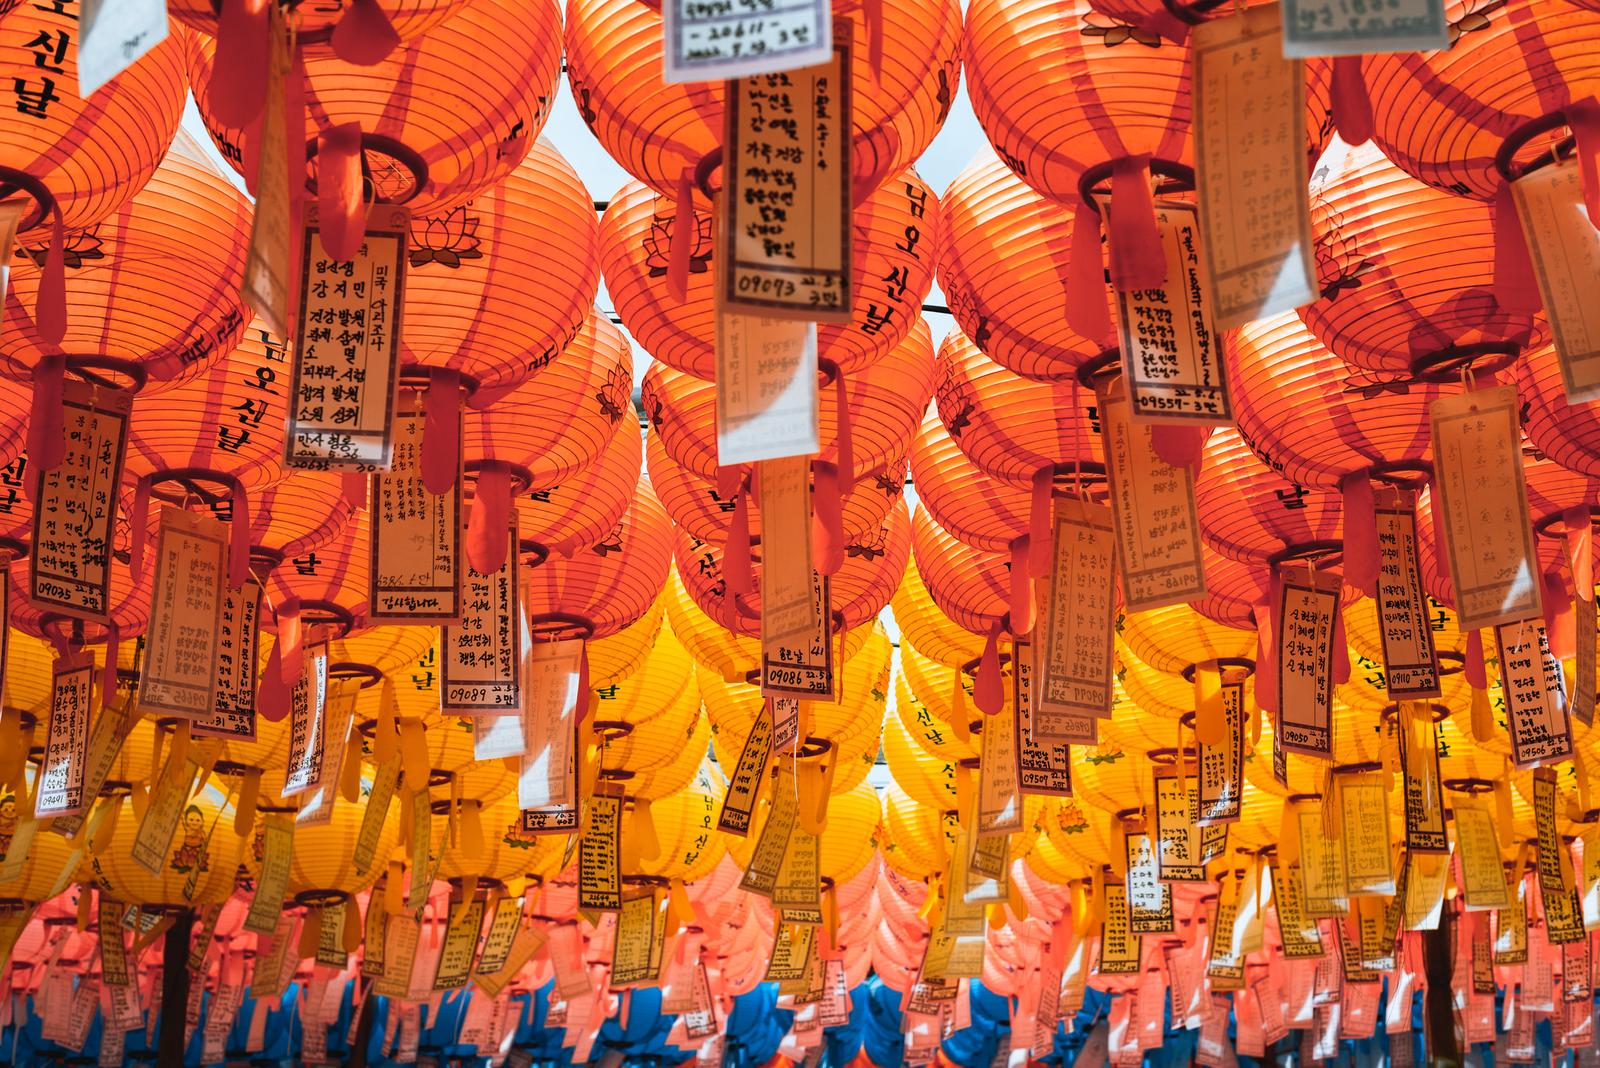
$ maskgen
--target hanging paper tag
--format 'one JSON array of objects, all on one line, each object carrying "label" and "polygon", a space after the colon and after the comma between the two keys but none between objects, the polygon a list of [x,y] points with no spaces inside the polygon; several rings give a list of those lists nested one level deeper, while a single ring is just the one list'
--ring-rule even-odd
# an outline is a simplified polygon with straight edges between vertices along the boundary
[{"label": "hanging paper tag", "polygon": [[1295,806],[1296,824],[1299,832],[1300,870],[1304,888],[1306,913],[1312,917],[1343,916],[1349,908],[1344,867],[1344,851],[1339,840],[1330,840],[1324,828],[1322,805],[1315,803],[1302,803]]},{"label": "hanging paper tag", "polygon": [[830,579],[812,572],[812,615],[809,629],[787,637],[767,635],[764,612],[762,647],[763,662],[762,691],[766,694],[832,701],[834,691],[834,675]]},{"label": "hanging paper tag", "polygon": [[122,477],[132,396],[120,390],[99,388],[68,378],[61,383],[65,449],[60,465],[37,477],[32,551],[29,557],[29,600],[41,609],[97,622],[109,621],[110,562],[117,508],[117,489]]},{"label": "hanging paper tag", "polygon": [[[350,736],[354,728],[354,714],[361,684],[355,679],[332,680],[326,695],[326,706],[322,718],[320,746],[321,752],[316,762],[318,779],[301,797],[297,823],[302,826],[326,824],[330,821],[340,786],[340,777],[345,765]],[[298,766],[291,764],[289,769],[294,770]]]},{"label": "hanging paper tag", "polygon": [[1571,860],[1556,824],[1557,788],[1556,772],[1549,768],[1538,768],[1533,775],[1533,803],[1537,841],[1537,870],[1544,908],[1546,936],[1553,945],[1585,940],[1581,902],[1571,869]]},{"label": "hanging paper tag", "polygon": [[149,626],[145,635],[138,701],[144,711],[158,711],[192,719],[210,715],[215,708],[219,681],[219,638],[229,539],[226,526],[216,519],[168,507],[162,510]]},{"label": "hanging paper tag", "polygon": [[1213,990],[1242,989],[1244,977],[1244,960],[1235,940],[1240,891],[1238,878],[1230,878],[1223,880],[1211,918],[1210,929],[1212,939],[1206,973]]},{"label": "hanging paper tag", "polygon": [[1508,891],[1492,814],[1476,799],[1459,797],[1454,800],[1452,811],[1457,854],[1460,864],[1461,891],[1466,910],[1500,910],[1509,907]]},{"label": "hanging paper tag", "polygon": [[723,466],[794,456],[810,456],[820,452],[816,324],[723,312],[717,316],[716,352],[717,460]]},{"label": "hanging paper tag", "polygon": [[[88,744],[84,782],[84,798],[98,798],[125,741],[137,721],[137,717],[120,710],[114,711],[108,710],[94,717]],[[52,820],[49,831],[70,839],[76,837],[84,822],[86,811],[73,815],[61,815]]]},{"label": "hanging paper tag", "polygon": [[1110,717],[1113,697],[1113,630],[1115,618],[1113,523],[1111,508],[1072,498],[1058,498],[1054,501],[1052,570],[1047,587],[1049,607],[1043,618],[1047,626],[1039,646],[1040,677],[1032,682],[1040,708],[1050,712],[1085,713],[1101,718]]},{"label": "hanging paper tag", "polygon": [[783,923],[822,924],[819,837],[797,826],[791,832],[770,896],[774,908],[778,910]]},{"label": "hanging paper tag", "polygon": [[246,303],[277,337],[289,337],[289,306],[295,221],[287,151],[287,111],[284,84],[293,67],[289,41],[280,8],[268,8],[269,55],[264,93],[265,107],[261,116],[257,168],[252,189],[256,197],[242,291]]},{"label": "hanging paper tag", "polygon": [[100,88],[137,62],[143,56],[168,37],[167,9],[164,0],[82,0],[77,55],[79,97],[86,101]]},{"label": "hanging paper tag", "polygon": [[580,909],[615,912],[621,909],[620,837],[623,803],[622,795],[608,784],[603,784],[589,800],[587,822],[579,844],[579,876],[578,905]]},{"label": "hanging paper tag", "polygon": [[1161,881],[1155,847],[1150,834],[1133,832],[1125,834],[1126,866],[1126,881],[1129,929],[1135,934],[1168,933],[1174,930],[1174,919],[1171,886]]},{"label": "hanging paper tag", "polygon": [[755,717],[736,766],[730,777],[718,821],[718,830],[744,838],[749,832],[752,815],[765,779],[771,750],[772,728],[769,715],[765,711]]},{"label": "hanging paper tag", "polygon": [[1200,425],[1224,425],[1232,422],[1231,406],[1220,349],[1220,336],[1212,322],[1209,301],[1201,275],[1200,230],[1195,207],[1174,203],[1156,205],[1155,220],[1168,277],[1160,288],[1116,293],[1125,386],[1134,422],[1187,422]]},{"label": "hanging paper tag", "polygon": [[262,821],[262,855],[260,873],[256,880],[256,889],[244,922],[244,929],[264,934],[273,932],[282,911],[292,866],[294,822],[286,817],[271,814]]},{"label": "hanging paper tag", "polygon": [[1005,708],[995,716],[987,718],[982,731],[975,827],[979,835],[990,835],[1020,832],[1022,828],[1022,801],[1016,737],[1015,707]]},{"label": "hanging paper tag", "polygon": [[52,674],[52,692],[46,741],[37,780],[34,813],[38,819],[81,812],[92,799],[84,795],[94,664],[87,655],[79,654],[56,661]]},{"label": "hanging paper tag", "polygon": [[578,756],[577,727],[580,701],[586,696],[578,693],[584,642],[580,639],[533,642],[527,656],[522,700],[530,751],[523,756],[518,781],[518,804],[522,810],[521,825],[524,833],[574,833],[578,828],[577,766]]},{"label": "hanging paper tag", "polygon": [[103,981],[109,986],[127,986],[130,979],[127,964],[127,952],[120,921],[125,908],[123,904],[110,900],[101,893],[98,904],[98,937]]},{"label": "hanging paper tag", "polygon": [[290,410],[286,439],[286,465],[297,468],[378,470],[390,467],[394,438],[400,333],[410,219],[405,208],[383,204],[370,209],[361,249],[351,261],[336,261],[323,248],[316,200],[308,199],[304,205],[291,395],[297,400]]},{"label": "hanging paper tag", "polygon": [[291,724],[288,760],[285,772],[282,796],[291,797],[316,788],[322,783],[327,770],[324,765],[324,752],[327,740],[328,680],[328,646],[324,643],[307,650],[307,668],[302,672],[291,693]]},{"label": "hanging paper tag", "polygon": [[1406,850],[1408,855],[1448,853],[1449,849],[1438,752],[1437,727],[1425,710],[1418,718],[1420,722],[1409,722],[1403,706],[1396,716],[1395,729],[1398,735],[1400,760],[1404,775]]},{"label": "hanging paper tag", "polygon": [[515,938],[521,928],[522,902],[517,898],[505,895],[497,902],[484,943],[477,967],[478,972],[485,974],[495,973],[504,966],[511,952]]},{"label": "hanging paper tag", "polygon": [[1200,826],[1223,825],[1237,821],[1241,816],[1244,779],[1245,686],[1242,673],[1232,668],[1223,670],[1219,699],[1224,718],[1224,732],[1217,744],[1199,743],[1196,779],[1198,807],[1196,821]]},{"label": "hanging paper tag", "polygon": [[1198,810],[1198,791],[1195,773],[1192,767],[1181,774],[1178,768],[1171,766],[1159,766],[1154,769],[1155,841],[1159,878],[1163,882],[1200,882],[1206,879],[1201,848],[1202,831],[1195,821]]},{"label": "hanging paper tag", "polygon": [[1524,480],[1516,387],[1502,386],[1438,399],[1431,406],[1436,521],[1444,527],[1460,629],[1464,633],[1490,625],[1541,618],[1539,569]]},{"label": "hanging paper tag", "polygon": [[395,420],[392,468],[371,475],[371,556],[368,619],[369,623],[455,623],[460,616],[460,587],[463,565],[460,545],[462,528],[461,479],[459,473],[450,491],[438,496],[427,491],[421,471],[425,414],[418,412],[399,415]]},{"label": "hanging paper tag", "polygon": [[787,640],[803,641],[815,634],[819,624],[811,537],[812,511],[809,457],[801,456],[759,462],[757,466],[756,489],[762,517],[762,556],[761,589],[762,632],[764,642]]},{"label": "hanging paper tag", "polygon": [[[492,971],[481,964],[473,981],[485,995],[496,999],[507,984],[516,978],[534,954],[546,945],[547,936],[543,929],[531,926],[520,926],[515,933],[510,949],[501,965]],[[554,1020],[549,1025],[555,1026]]]},{"label": "hanging paper tag", "polygon": [[481,898],[474,897],[470,900],[452,901],[449,908],[447,925],[432,988],[437,991],[465,987],[470,975],[481,929],[485,906]]},{"label": "hanging paper tag", "polygon": [[767,699],[767,710],[771,720],[771,751],[779,753],[793,753],[799,740],[800,699],[792,697],[773,696]]},{"label": "hanging paper tag", "polygon": [[1104,917],[1101,927],[1100,952],[1096,970],[1099,974],[1136,974],[1139,970],[1140,964],[1142,936],[1131,931],[1127,888],[1114,882],[1108,882],[1104,888]]},{"label": "hanging paper tag", "polygon": [[256,672],[258,664],[259,616],[263,588],[253,579],[249,579],[239,590],[222,583],[218,628],[216,633],[217,665],[215,702],[210,712],[195,719],[191,729],[195,735],[252,741],[256,739]]},{"label": "hanging paper tag", "polygon": [[658,901],[654,891],[643,893],[634,893],[624,896],[617,919],[614,941],[610,986],[615,989],[653,984],[657,977],[650,968],[658,932],[664,925],[660,923]]},{"label": "hanging paper tag", "polygon": [[1519,769],[1562,762],[1573,757],[1573,742],[1570,720],[1563,689],[1564,681],[1561,665],[1551,653],[1542,618],[1495,626],[1495,640],[1513,761]]},{"label": "hanging paper tag", "polygon": [[1315,919],[1306,913],[1304,887],[1299,864],[1283,868],[1274,858],[1270,870],[1273,898],[1284,956],[1290,959],[1304,959],[1320,957],[1325,952],[1320,930]]},{"label": "hanging paper tag", "polygon": [[1511,187],[1554,341],[1568,400],[1575,404],[1600,397],[1600,309],[1591,296],[1600,280],[1600,234],[1586,212],[1579,159],[1575,158],[1539,168],[1514,182]]},{"label": "hanging paper tag", "polygon": [[771,804],[767,818],[740,883],[740,889],[770,898],[778,878],[781,865],[798,820],[798,808],[793,785],[784,773],[780,773],[771,795]]},{"label": "hanging paper tag", "polygon": [[1388,801],[1383,778],[1379,773],[1336,774],[1335,786],[1339,800],[1339,838],[1343,848],[1346,891],[1351,896],[1394,895],[1396,888],[1392,864]]},{"label": "hanging paper tag", "polygon": [[776,924],[775,939],[764,978],[768,981],[789,982],[805,979],[809,973],[810,963],[817,927],[787,924]]},{"label": "hanging paper tag", "polygon": [[852,25],[847,19],[834,19],[831,55],[818,65],[729,81],[726,88],[721,242],[716,257],[719,303],[723,311],[817,322],[849,322],[854,288],[851,264]]},{"label": "hanging paper tag", "polygon": [[1441,918],[1446,895],[1446,884],[1451,868],[1450,858],[1443,854],[1407,854],[1404,903],[1403,928],[1409,931],[1436,930]]},{"label": "hanging paper tag", "polygon": [[1302,62],[1286,56],[1279,17],[1270,5],[1243,9],[1237,19],[1208,19],[1192,30],[1189,43],[1194,69],[1196,170],[1207,287],[1216,329],[1225,330],[1307,305],[1319,295],[1312,254],[1305,125],[1305,74]]},{"label": "hanging paper tag", "polygon": [[398,761],[379,762],[374,772],[371,790],[364,804],[362,820],[352,859],[356,872],[363,875],[370,870],[389,807],[397,786],[399,775]]},{"label": "hanging paper tag", "polygon": [[[1014,740],[1019,790],[1024,795],[1067,797],[1072,795],[1071,767],[1069,746],[1054,740],[1036,739],[1034,734],[1031,689],[1031,664],[1033,656],[1029,643],[1018,641],[1012,647],[1013,679],[1012,709],[1014,728]],[[1082,720],[1093,730],[1094,717],[1082,716]],[[1062,716],[1057,720],[1064,720],[1070,717]]]},{"label": "hanging paper tag", "polygon": [[192,857],[181,858],[169,852],[174,833],[181,818],[185,816],[185,803],[190,795],[201,766],[195,759],[195,747],[191,747],[183,762],[171,761],[153,791],[137,831],[131,853],[133,860],[153,875],[163,876],[170,859],[174,866],[184,863],[192,874],[197,871],[199,862],[203,859],[204,847],[202,842],[190,842],[187,827],[184,847]]},{"label": "hanging paper tag", "polygon": [[447,712],[462,715],[499,713],[521,708],[520,693],[521,647],[517,516],[513,507],[510,521],[508,550],[498,571],[486,576],[478,572],[467,562],[462,583],[462,611],[460,623],[444,625],[441,635],[442,687],[441,707]]},{"label": "hanging paper tag", "polygon": [[1126,611],[1135,612],[1170,604],[1194,601],[1206,592],[1199,537],[1199,522],[1194,493],[1194,470],[1165,462],[1154,450],[1151,425],[1133,422],[1127,398],[1119,380],[1111,393],[1100,393],[1098,402],[1116,537],[1119,574]]},{"label": "hanging paper tag", "polygon": [[724,8],[688,0],[670,0],[662,5],[664,49],[663,80],[669,83],[698,82],[776,73],[821,63],[829,59],[833,37],[830,5],[816,0],[790,0],[755,9]]},{"label": "hanging paper tag", "polygon": [[1327,760],[1332,758],[1333,639],[1339,607],[1340,577],[1313,570],[1304,582],[1286,573],[1281,576],[1277,626],[1279,699],[1277,715],[1277,733],[1283,749]]},{"label": "hanging paper tag", "polygon": [[1419,573],[1414,498],[1409,494],[1380,494],[1375,509],[1379,558],[1376,596],[1384,661],[1387,692],[1393,700],[1440,697],[1439,673],[1430,616]]},{"label": "hanging paper tag", "polygon": [[[1037,644],[1018,637],[1013,642],[1013,707],[1018,709],[1019,752],[1024,763],[1024,780],[1029,779],[1028,768],[1043,766],[1037,752],[1048,746],[1053,755],[1047,759],[1052,767],[1065,758],[1068,744],[1093,746],[1098,744],[1098,718],[1085,713],[1043,711],[1039,708],[1032,682],[1037,658]],[[1047,613],[1041,607],[1036,620],[1035,631],[1048,627]],[[1070,792],[1070,774],[1066,786]]]},{"label": "hanging paper tag", "polygon": [[1441,50],[1450,46],[1449,28],[1442,0],[1398,0],[1382,8],[1363,7],[1354,8],[1329,0],[1284,0],[1282,10],[1284,55],[1296,57],[1334,56]]}]

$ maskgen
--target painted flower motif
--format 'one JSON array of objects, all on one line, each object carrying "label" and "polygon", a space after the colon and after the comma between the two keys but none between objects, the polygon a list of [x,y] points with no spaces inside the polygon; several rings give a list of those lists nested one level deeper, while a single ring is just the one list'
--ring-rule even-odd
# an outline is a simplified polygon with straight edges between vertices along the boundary
[{"label": "painted flower motif", "polygon": [[1403,396],[1409,393],[1411,382],[1409,376],[1391,375],[1367,371],[1354,371],[1346,378],[1343,392],[1352,395],[1358,395],[1367,400],[1374,400],[1386,394]]},{"label": "painted flower motif", "polygon": [[603,557],[607,556],[613,552],[621,552],[623,548],[623,525],[620,521],[600,542],[591,547],[591,551]]},{"label": "painted flower motif", "polygon": [[[66,269],[73,270],[83,267],[87,262],[105,259],[102,241],[98,234],[98,225],[67,234],[63,250],[63,261]],[[34,246],[21,246],[18,251],[32,262],[37,267],[43,268],[49,251],[47,243]]]},{"label": "painted flower motif", "polygon": [[411,247],[409,257],[410,266],[417,267],[433,262],[450,269],[460,268],[462,260],[483,258],[477,233],[480,222],[479,217],[466,215],[469,205],[463,205],[442,216],[434,216],[421,221],[412,223],[410,234]]},{"label": "painted flower motif", "polygon": [[[669,215],[655,215],[650,228],[643,240],[648,276],[653,278],[665,276],[669,268],[675,216]],[[696,215],[696,228],[689,256],[689,273],[702,274],[709,270],[709,263],[712,252],[711,217],[707,215]]]},{"label": "painted flower motif", "polygon": [[1159,48],[1162,44],[1161,36],[1119,21],[1112,20],[1111,25],[1107,26],[1086,19],[1080,31],[1084,37],[1099,37],[1108,49],[1130,41],[1152,48]]},{"label": "painted flower motif", "polygon": [[1467,12],[1447,27],[1448,47],[1453,47],[1463,34],[1483,30],[1491,25],[1490,15],[1506,5],[1506,0],[1491,0],[1483,6]]},{"label": "painted flower motif", "polygon": [[619,365],[611,370],[605,383],[594,395],[600,412],[614,425],[621,421],[626,410],[630,407],[631,377],[627,367]]},{"label": "painted flower motif", "polygon": [[986,353],[992,334],[987,317],[979,307],[970,292],[963,290],[949,295],[949,305],[951,312],[978,348]]}]

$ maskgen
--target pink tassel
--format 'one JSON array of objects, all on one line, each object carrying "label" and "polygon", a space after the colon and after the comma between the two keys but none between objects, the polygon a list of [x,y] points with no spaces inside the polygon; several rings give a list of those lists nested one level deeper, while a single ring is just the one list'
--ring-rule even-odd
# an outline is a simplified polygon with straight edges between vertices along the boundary
[{"label": "pink tassel", "polygon": [[1492,207],[1492,230],[1494,242],[1493,284],[1496,301],[1502,309],[1511,314],[1535,315],[1542,309],[1542,298],[1537,287],[1530,255],[1511,189],[1508,183],[1497,191]]},{"label": "pink tassel", "polygon": [[1353,147],[1367,142],[1372,136],[1373,121],[1370,100],[1365,83],[1361,55],[1334,57],[1331,93],[1331,107],[1335,125],[1341,138]]},{"label": "pink tassel", "polygon": [[[33,370],[33,396],[27,435],[28,462],[41,474],[55,469],[62,461],[65,450],[64,414],[62,396],[66,357],[59,355],[51,355],[43,357]],[[30,494],[35,483],[31,478],[27,483]]]},{"label": "pink tassel", "polygon": [[1468,632],[1465,649],[1464,676],[1470,688],[1487,691],[1488,685],[1482,635],[1480,629]]},{"label": "pink tassel", "polygon": [[364,239],[366,216],[363,194],[364,184],[361,166],[362,132],[359,121],[336,125],[318,136],[318,169],[319,225],[322,244],[330,256],[337,261],[352,261],[359,252]]},{"label": "pink tassel", "polygon": [[292,700],[292,685],[282,679],[282,656],[279,644],[275,643],[269,655],[268,662],[259,679],[257,690],[257,710],[262,717],[271,722],[279,722],[289,713]]},{"label": "pink tassel", "polygon": [[853,438],[848,393],[845,377],[842,373],[836,373],[834,381],[837,417],[836,450],[837,480],[841,491],[847,493],[849,488],[854,488],[855,472],[853,452]]},{"label": "pink tassel", "polygon": [[667,281],[668,294],[674,302],[681,303],[686,300],[691,257],[698,228],[694,210],[694,175],[692,167],[685,167],[680,174],[676,189],[675,214],[669,250]]},{"label": "pink tassel", "polygon": [[1067,285],[1066,318],[1074,331],[1091,342],[1104,343],[1111,337],[1111,325],[1106,288],[1099,216],[1086,205],[1079,205],[1074,217]]},{"label": "pink tassel", "polygon": [[148,510],[151,491],[151,481],[149,476],[138,478],[130,517],[130,540],[129,561],[130,579],[135,590],[139,589],[142,584],[148,534]]},{"label": "pink tassel", "polygon": [[400,38],[377,0],[351,0],[350,4],[333,31],[330,42],[335,55],[345,62],[360,66],[374,66],[389,56],[400,43]]},{"label": "pink tassel", "polygon": [[742,492],[747,473],[746,467],[741,465],[718,466],[715,478],[717,496],[725,501],[732,499]]},{"label": "pink tassel", "polygon": [[1176,467],[1185,467],[1198,472],[1204,448],[1212,428],[1170,423],[1158,423],[1151,426],[1151,445],[1154,452],[1163,462]]},{"label": "pink tassel", "polygon": [[1030,536],[1024,535],[1012,541],[1010,548],[1010,598],[1009,609],[1011,616],[1013,633],[1019,635],[1030,634],[1034,626],[1034,601],[1032,583],[1028,568]]},{"label": "pink tassel", "polygon": [[842,567],[845,551],[845,539],[842,514],[842,499],[838,471],[833,465],[821,462],[813,462],[813,547],[818,573],[825,576],[832,576]]},{"label": "pink tassel", "polygon": [[230,568],[229,583],[234,589],[242,588],[250,576],[251,522],[247,491],[242,483],[235,482],[231,489],[232,515],[230,522]]},{"label": "pink tassel", "polygon": [[753,571],[751,556],[751,527],[749,513],[750,490],[746,489],[737,494],[723,553],[723,573],[730,594],[747,600],[752,596],[754,588]]},{"label": "pink tassel", "polygon": [[1576,153],[1580,169],[1580,179],[1588,217],[1591,224],[1600,228],[1600,105],[1593,95],[1566,108],[1568,125],[1572,129],[1576,143]]},{"label": "pink tassel", "polygon": [[426,491],[437,496],[445,494],[454,487],[460,468],[460,372],[449,368],[432,368],[425,398],[425,417],[421,461],[421,473]]},{"label": "pink tassel", "polygon": [[868,39],[869,65],[875,82],[881,80],[884,49],[884,19],[883,0],[863,0],[863,16]]},{"label": "pink tassel", "polygon": [[1340,483],[1343,500],[1343,538],[1346,581],[1370,597],[1376,596],[1379,561],[1379,549],[1375,516],[1375,500],[1370,480],[1366,471],[1344,476]]},{"label": "pink tassel", "polygon": [[479,575],[490,575],[499,571],[504,564],[509,547],[507,534],[511,504],[512,484],[509,470],[500,462],[490,461],[478,471],[474,498],[468,519],[465,547],[470,565]]},{"label": "pink tassel", "polygon": [[58,207],[53,214],[51,242],[40,278],[35,308],[36,328],[40,338],[52,346],[59,346],[65,337],[67,326],[67,299],[65,279],[65,243],[64,220]]},{"label": "pink tassel", "polygon": [[1004,693],[998,651],[998,642],[1002,627],[1002,622],[997,619],[989,631],[974,679],[973,703],[986,715],[995,715],[1004,708]]},{"label": "pink tassel", "polygon": [[1114,287],[1122,293],[1158,288],[1166,282],[1167,264],[1154,216],[1155,210],[1150,184],[1149,155],[1117,158],[1112,164],[1112,196],[1108,211],[1107,232],[1110,248],[1110,270]]},{"label": "pink tassel", "polygon": [[1575,606],[1558,565],[1542,574],[1542,589],[1543,617],[1552,654],[1559,660],[1574,657],[1576,648],[1576,623]]},{"label": "pink tassel", "polygon": [[1253,612],[1257,627],[1257,669],[1255,673],[1257,702],[1263,710],[1276,715],[1278,708],[1278,689],[1275,615],[1279,591],[1277,579],[1275,575],[1271,583],[1271,601],[1254,605]]},{"label": "pink tassel", "polygon": [[209,92],[210,109],[221,123],[240,129],[248,127],[263,110],[270,52],[267,4],[264,0],[221,0],[216,49]]},{"label": "pink tassel", "polygon": [[1033,578],[1043,578],[1052,572],[1054,563],[1052,522],[1054,475],[1053,468],[1047,465],[1035,471],[1032,477],[1028,540],[1029,550],[1027,571]]},{"label": "pink tassel", "polygon": [[365,508],[369,476],[365,473],[360,471],[346,471],[341,474],[341,486],[342,494],[346,502],[353,510],[358,512]]},{"label": "pink tassel", "polygon": [[1345,615],[1341,606],[1335,608],[1334,624],[1331,635],[1332,651],[1332,674],[1335,685],[1343,685],[1349,681],[1351,665],[1345,626]]},{"label": "pink tassel", "polygon": [[113,618],[106,626],[106,635],[104,651],[104,662],[102,666],[100,683],[101,697],[100,708],[108,708],[116,691],[118,674],[117,668],[120,639],[120,626]]}]

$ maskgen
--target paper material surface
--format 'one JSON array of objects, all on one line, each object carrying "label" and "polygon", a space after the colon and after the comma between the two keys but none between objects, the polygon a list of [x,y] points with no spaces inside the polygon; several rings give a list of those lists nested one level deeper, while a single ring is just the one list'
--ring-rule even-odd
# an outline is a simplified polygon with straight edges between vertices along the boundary
[{"label": "paper material surface", "polygon": [[1331,0],[1282,0],[1282,17],[1284,30],[1283,51],[1286,56],[1301,57],[1374,54],[1390,52],[1430,51],[1449,47],[1448,23],[1442,0],[1393,0],[1383,5],[1354,5]]},{"label": "paper material surface", "polygon": [[708,81],[778,72],[818,64],[829,58],[833,36],[831,6],[826,0],[776,0],[769,4],[740,2],[727,4],[709,3],[704,0],[668,0],[662,6],[664,48],[663,80],[669,83]]},{"label": "paper material surface", "polygon": [[808,456],[820,453],[816,324],[725,312],[717,315],[716,355],[717,459],[724,466],[792,456]]}]

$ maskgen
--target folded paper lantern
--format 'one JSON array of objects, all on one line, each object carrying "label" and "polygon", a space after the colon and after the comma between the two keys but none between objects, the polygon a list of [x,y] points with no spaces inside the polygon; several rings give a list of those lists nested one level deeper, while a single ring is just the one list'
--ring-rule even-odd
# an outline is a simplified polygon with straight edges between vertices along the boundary
[{"label": "folded paper lantern", "polygon": [[[296,39],[309,54],[321,55],[331,53],[354,63],[369,62],[368,54],[384,42],[409,40],[450,17],[469,1],[463,0],[337,0],[302,11],[296,8]],[[209,35],[217,34],[222,19],[218,12],[219,5],[208,0],[174,0],[169,6],[170,15]]]}]

